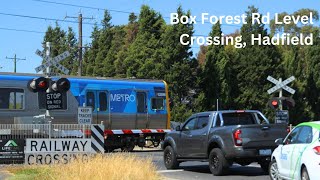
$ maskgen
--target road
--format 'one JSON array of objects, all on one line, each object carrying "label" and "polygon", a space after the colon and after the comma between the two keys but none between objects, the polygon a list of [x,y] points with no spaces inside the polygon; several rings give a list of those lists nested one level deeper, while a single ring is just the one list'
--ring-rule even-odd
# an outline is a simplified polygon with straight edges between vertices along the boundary
[{"label": "road", "polygon": [[180,164],[180,168],[176,170],[167,170],[164,165],[163,160],[163,152],[158,150],[143,151],[139,150],[135,150],[133,153],[140,157],[147,158],[151,158],[157,169],[159,173],[169,179],[184,180],[195,180],[193,179],[210,180],[214,179],[221,180],[251,180],[255,179],[264,180],[270,180],[269,176],[263,172],[260,168],[259,164],[254,163],[248,166],[243,167],[239,165],[235,164],[230,168],[228,175],[222,176],[213,176],[210,171],[207,162],[184,162]]}]

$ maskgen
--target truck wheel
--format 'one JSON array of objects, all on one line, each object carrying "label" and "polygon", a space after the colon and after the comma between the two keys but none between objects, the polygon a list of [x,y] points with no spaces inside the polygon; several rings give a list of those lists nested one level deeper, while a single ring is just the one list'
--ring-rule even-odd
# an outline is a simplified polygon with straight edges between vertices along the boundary
[{"label": "truck wheel", "polygon": [[177,169],[179,166],[179,162],[177,161],[176,154],[171,146],[167,146],[164,150],[164,163],[166,168],[169,169]]},{"label": "truck wheel", "polygon": [[228,166],[229,168],[228,162],[225,158],[222,151],[218,148],[213,148],[215,149],[212,149],[209,155],[209,165],[210,171],[211,171],[213,175],[217,176],[222,175],[227,172]]},{"label": "truck wheel", "polygon": [[262,170],[266,173],[270,172],[269,171],[269,167],[270,161],[262,161],[261,163],[260,161],[260,166]]},{"label": "truck wheel", "polygon": [[279,172],[276,160],[274,159],[273,159],[270,164],[269,167],[269,171],[270,179],[273,180],[277,180],[281,179],[279,175]]}]

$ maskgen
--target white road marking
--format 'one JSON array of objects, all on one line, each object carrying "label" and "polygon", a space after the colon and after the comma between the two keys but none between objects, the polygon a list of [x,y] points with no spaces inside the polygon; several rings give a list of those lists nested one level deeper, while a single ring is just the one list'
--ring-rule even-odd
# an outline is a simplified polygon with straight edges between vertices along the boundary
[{"label": "white road marking", "polygon": [[181,172],[185,170],[182,169],[179,169],[177,170],[159,170],[156,172],[161,173],[177,172]]}]

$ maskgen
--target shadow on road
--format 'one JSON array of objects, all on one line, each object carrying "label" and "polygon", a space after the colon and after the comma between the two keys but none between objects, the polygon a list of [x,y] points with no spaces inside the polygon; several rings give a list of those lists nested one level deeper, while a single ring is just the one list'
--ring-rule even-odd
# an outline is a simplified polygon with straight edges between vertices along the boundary
[{"label": "shadow on road", "polygon": [[140,153],[147,152],[162,152],[162,150],[160,149],[148,150],[150,149],[143,149],[141,150],[134,150],[131,152],[142,152]]},{"label": "shadow on road", "polygon": [[[225,176],[264,176],[268,174],[264,172],[263,172],[261,168],[259,167],[241,166],[237,166],[233,165],[229,170]],[[181,170],[182,169],[185,171],[187,171],[199,173],[204,173],[211,174],[211,172],[208,166],[209,165],[200,165],[196,166],[181,166]]]}]

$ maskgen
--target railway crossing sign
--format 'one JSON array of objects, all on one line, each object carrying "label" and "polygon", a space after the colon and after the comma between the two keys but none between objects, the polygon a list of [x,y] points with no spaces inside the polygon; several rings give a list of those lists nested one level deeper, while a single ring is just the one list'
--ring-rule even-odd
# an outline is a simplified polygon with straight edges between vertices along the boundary
[{"label": "railway crossing sign", "polygon": [[44,58],[45,63],[35,68],[36,73],[43,70],[44,71],[47,67],[52,66],[54,66],[62,72],[67,75],[68,73],[69,75],[69,70],[62,65],[58,63],[66,58],[70,56],[70,55],[69,51],[66,51],[59,55],[53,58],[50,57],[45,55],[44,53],[37,49],[35,53],[41,57]]},{"label": "railway crossing sign", "polygon": [[267,94],[272,94],[274,92],[278,90],[282,90],[283,89],[292,94],[296,93],[295,92],[295,90],[287,86],[287,84],[288,84],[296,79],[294,78],[296,77],[292,76],[289,78],[283,81],[280,79],[281,80],[276,80],[276,79],[270,76],[269,77],[268,75],[267,80],[275,84],[275,86],[271,88],[267,91],[269,93]]},{"label": "railway crossing sign", "polygon": [[289,114],[288,110],[278,110],[280,111],[276,111],[275,122],[278,123],[288,123],[289,121]]},{"label": "railway crossing sign", "polygon": [[92,107],[78,107],[78,124],[91,124],[92,120]]},{"label": "railway crossing sign", "polygon": [[51,93],[46,93],[46,109],[49,110],[62,109],[63,107],[63,103],[62,94],[59,92],[49,92]]}]

